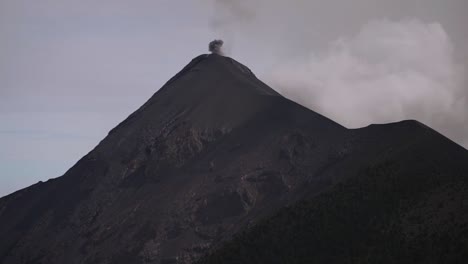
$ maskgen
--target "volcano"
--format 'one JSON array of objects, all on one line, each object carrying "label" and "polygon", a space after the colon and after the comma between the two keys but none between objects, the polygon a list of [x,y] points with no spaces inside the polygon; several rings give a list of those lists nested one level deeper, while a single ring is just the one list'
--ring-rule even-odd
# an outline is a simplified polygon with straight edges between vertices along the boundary
[{"label": "volcano", "polygon": [[[318,263],[342,263],[368,256],[370,262],[397,260],[393,252],[400,252],[399,257],[420,257],[423,261],[433,256],[455,260],[468,256],[468,152],[430,128],[416,121],[411,120],[356,129],[348,129],[321,115],[285,98],[262,82],[245,66],[231,58],[210,53],[196,57],[160,89],[142,106],[116,127],[92,150],[61,177],[38,183],[0,199],[0,263],[194,263],[285,263],[289,259],[293,263],[314,260]],[[410,247],[405,249],[389,248],[386,242]],[[443,245],[439,251],[431,249]]]}]

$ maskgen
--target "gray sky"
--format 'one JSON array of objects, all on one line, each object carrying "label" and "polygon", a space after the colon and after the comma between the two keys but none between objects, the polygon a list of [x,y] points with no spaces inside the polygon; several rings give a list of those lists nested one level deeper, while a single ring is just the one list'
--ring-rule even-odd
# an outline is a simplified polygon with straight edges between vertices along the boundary
[{"label": "gray sky", "polygon": [[255,0],[222,1],[210,0],[126,0],[0,0],[0,197],[41,180],[60,176],[80,158],[93,148],[110,130],[143,103],[173,75],[195,56],[206,52],[208,42],[217,37],[225,39],[226,53],[247,65],[261,78],[287,96],[350,127],[355,127],[410,118],[417,119],[435,128],[460,144],[468,146],[467,106],[468,18],[468,0],[354,0],[303,1]]}]

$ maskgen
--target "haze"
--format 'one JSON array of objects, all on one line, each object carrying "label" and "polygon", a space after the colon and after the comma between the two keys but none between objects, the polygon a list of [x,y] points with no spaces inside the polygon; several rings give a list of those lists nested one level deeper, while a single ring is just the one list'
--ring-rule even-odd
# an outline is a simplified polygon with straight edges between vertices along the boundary
[{"label": "haze", "polygon": [[406,119],[417,119],[432,127],[463,146],[468,147],[468,98],[467,79],[468,45],[467,18],[468,0],[439,0],[279,1],[220,1],[206,0],[190,1],[56,0],[0,0],[0,197],[39,181],[60,176],[80,158],[93,148],[110,130],[143,103],[194,56],[207,52],[208,41],[218,38],[225,39],[225,52],[251,68],[259,77],[286,96],[351,128]]}]

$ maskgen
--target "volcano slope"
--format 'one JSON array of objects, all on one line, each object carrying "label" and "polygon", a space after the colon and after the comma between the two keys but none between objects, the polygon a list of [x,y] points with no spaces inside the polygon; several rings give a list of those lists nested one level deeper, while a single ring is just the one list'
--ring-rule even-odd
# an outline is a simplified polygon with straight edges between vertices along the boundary
[{"label": "volcano slope", "polygon": [[[245,228],[230,241],[213,249],[200,260],[197,264],[228,263],[409,263],[468,263],[468,166],[466,150],[454,146],[452,142],[442,139],[440,135],[416,122],[407,121],[402,123],[379,126],[374,126],[354,131],[359,138],[363,133],[365,140],[374,137],[380,147],[351,154],[365,156],[366,163],[361,163],[360,169],[332,186],[311,194],[308,198],[282,209],[271,217],[261,220],[253,227]],[[333,167],[349,167],[347,159],[355,163],[354,157],[345,157]],[[393,130],[400,130],[398,134],[388,133]]]},{"label": "volcano slope", "polygon": [[[192,263],[202,257],[205,263],[257,263],[317,260],[350,262],[355,258],[386,252],[387,242],[399,245],[417,245],[406,249],[390,248],[387,255],[395,251],[415,258],[435,246],[444,245],[446,249],[428,252],[435,256],[461,257],[460,248],[467,248],[467,191],[468,151],[414,120],[350,130],[283,97],[256,78],[250,69],[230,58],[213,54],[196,57],[140,108],[115,128],[89,153],[61,177],[37,184],[0,199],[0,263]],[[272,250],[280,255],[269,255]]]}]

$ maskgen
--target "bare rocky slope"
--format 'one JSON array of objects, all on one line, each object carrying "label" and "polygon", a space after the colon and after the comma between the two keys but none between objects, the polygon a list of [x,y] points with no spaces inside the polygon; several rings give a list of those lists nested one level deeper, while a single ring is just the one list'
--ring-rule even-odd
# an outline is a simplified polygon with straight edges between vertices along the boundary
[{"label": "bare rocky slope", "polygon": [[[467,151],[429,128],[415,121],[409,121],[350,130],[283,97],[256,78],[247,67],[230,58],[213,54],[196,57],[140,108],[115,128],[88,154],[79,161],[62,177],[36,184],[0,199],[0,263],[191,263],[210,253],[204,260],[219,263],[227,262],[224,245],[237,234],[237,238],[255,228],[284,207],[291,208],[335,191],[343,185],[361,179],[364,172],[388,166],[395,177],[375,174],[375,180],[385,186],[387,180],[408,191],[404,194],[388,192],[398,203],[409,202],[411,207],[404,212],[402,228],[410,233],[419,228],[419,222],[414,222],[411,213],[421,215],[430,212],[438,217],[430,223],[446,225],[455,213],[456,228],[442,230],[442,235],[460,231],[466,248],[468,156]],[[358,207],[363,202],[347,192],[351,204]],[[367,181],[352,186],[362,186],[362,192],[379,189],[370,188]],[[447,201],[451,209],[438,209],[439,200]],[[328,202],[346,208],[342,200]],[[364,215],[372,216],[376,211],[370,207]],[[269,261],[260,258],[262,251],[255,250],[259,254],[257,260],[264,263]],[[284,243],[291,243],[295,237],[285,237]],[[401,208],[394,206],[391,213],[398,213]]]},{"label": "bare rocky slope", "polygon": [[[347,175],[338,182],[319,192],[312,192],[304,199],[293,205],[285,207],[269,217],[261,220],[253,227],[245,228],[230,241],[214,248],[196,264],[229,263],[369,263],[387,264],[442,263],[462,264],[468,262],[468,160],[467,151],[442,138],[433,131],[416,122],[406,121],[401,123],[370,127],[354,131],[353,137],[358,141],[361,149],[333,164],[333,174],[340,166],[343,170],[340,175]],[[352,164],[360,164],[360,169],[349,175],[345,170]]]}]

